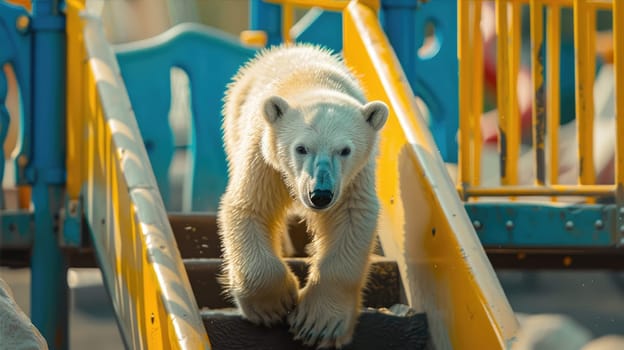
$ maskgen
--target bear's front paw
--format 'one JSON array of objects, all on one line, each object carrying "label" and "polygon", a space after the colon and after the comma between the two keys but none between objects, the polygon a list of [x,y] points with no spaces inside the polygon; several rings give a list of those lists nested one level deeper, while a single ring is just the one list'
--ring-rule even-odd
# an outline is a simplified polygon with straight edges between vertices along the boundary
[{"label": "bear's front paw", "polygon": [[298,304],[293,313],[289,315],[290,332],[295,335],[295,340],[300,340],[307,346],[317,345],[318,348],[339,348],[351,342],[358,315],[357,294],[337,292],[331,286],[321,285],[314,286],[308,286],[301,291]]},{"label": "bear's front paw", "polygon": [[231,292],[244,318],[255,324],[269,326],[277,323],[283,320],[288,313],[293,309],[297,302],[298,294],[298,281],[291,271],[286,266],[284,272],[278,276],[273,275],[269,280],[259,281],[248,281],[237,286],[235,285],[231,286]]}]

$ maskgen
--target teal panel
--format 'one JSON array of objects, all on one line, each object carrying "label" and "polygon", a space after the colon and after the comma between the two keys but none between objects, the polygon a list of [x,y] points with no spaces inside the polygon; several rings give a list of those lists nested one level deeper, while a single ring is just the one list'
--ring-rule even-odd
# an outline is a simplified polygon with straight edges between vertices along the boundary
[{"label": "teal panel", "polygon": [[168,121],[171,99],[170,72],[172,67],[178,67],[185,71],[189,78],[192,119],[189,151],[192,168],[184,179],[191,185],[186,187],[190,192],[191,202],[190,209],[194,211],[216,211],[220,197],[227,185],[227,166],[222,144],[221,121],[222,100],[226,86],[241,65],[255,54],[256,50],[242,46],[237,40],[219,31],[201,25],[186,23],[177,26],[154,38],[117,47],[117,58],[156,178],[165,203],[170,203],[170,180],[168,174],[175,148],[172,131]]},{"label": "teal panel", "polygon": [[0,246],[4,249],[29,249],[32,245],[34,241],[34,214],[30,212],[14,211],[2,211],[0,214]]},{"label": "teal panel", "polygon": [[490,203],[467,203],[465,206],[478,235],[485,247],[608,247],[615,246],[615,205],[596,205],[576,204],[568,205],[513,203],[503,202],[492,202]]}]

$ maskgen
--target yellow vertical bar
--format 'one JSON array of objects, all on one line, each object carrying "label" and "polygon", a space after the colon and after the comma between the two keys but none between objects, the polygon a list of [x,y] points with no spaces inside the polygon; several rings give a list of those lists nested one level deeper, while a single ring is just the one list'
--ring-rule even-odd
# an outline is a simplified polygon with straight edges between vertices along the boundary
[{"label": "yellow vertical bar", "polygon": [[472,33],[472,57],[473,63],[471,71],[473,75],[471,80],[473,84],[471,90],[472,94],[471,103],[472,110],[471,112],[473,125],[472,126],[473,135],[472,146],[472,166],[471,185],[475,186],[480,184],[481,172],[481,151],[482,147],[481,124],[481,117],[483,109],[483,69],[484,65],[483,60],[483,46],[481,28],[481,20],[482,0],[476,0],[472,2],[473,6]]},{"label": "yellow vertical bar", "polygon": [[547,10],[547,85],[547,101],[546,105],[547,109],[547,117],[548,123],[547,127],[549,138],[549,183],[553,185],[558,183],[559,167],[559,136],[560,114],[560,46],[561,42],[560,31],[560,9],[559,5],[550,5]]},{"label": "yellow vertical bar", "polygon": [[508,25],[507,0],[500,0],[495,3],[497,45],[496,49],[497,53],[497,105],[499,116],[499,144],[500,158],[501,184],[508,185],[515,183],[516,167],[512,159],[509,146],[513,138],[510,128],[510,122],[512,117],[510,114],[510,73],[511,69],[510,65],[509,54]]},{"label": "yellow vertical bar", "polygon": [[294,23],[294,9],[291,3],[284,3],[282,6],[282,35],[284,43],[291,43],[292,39],[290,35],[290,31]]},{"label": "yellow vertical bar", "polygon": [[593,153],[593,72],[591,69],[593,57],[593,53],[590,50],[590,42],[589,37],[591,28],[589,26],[588,14],[591,9],[587,5],[585,0],[574,0],[573,4],[574,16],[574,36],[576,56],[575,58],[576,82],[576,119],[578,140],[579,168],[579,180],[580,184],[595,184]]},{"label": "yellow vertical bar", "polygon": [[82,189],[83,181],[87,173],[85,149],[81,142],[84,138],[85,128],[85,116],[88,105],[88,96],[86,91],[87,74],[86,65],[84,61],[85,49],[83,29],[79,14],[85,9],[85,0],[67,0],[66,5],[66,29],[65,29],[67,44],[65,48],[66,52],[66,77],[67,81],[66,90],[66,167],[67,171],[66,186],[66,194],[70,200],[78,200]]},{"label": "yellow vertical bar", "polygon": [[[586,53],[587,57],[588,66],[587,73],[591,76],[592,90],[592,102],[593,100],[593,83],[596,70],[596,54],[597,56],[596,43],[597,30],[596,21],[596,6],[592,6],[591,3],[586,1],[586,5],[587,13],[586,15],[588,31],[587,32],[587,41],[588,49]],[[593,101],[592,104],[593,107]]]},{"label": "yellow vertical bar", "polygon": [[509,26],[509,37],[511,41],[509,58],[511,63],[508,73],[509,97],[507,109],[508,111],[508,133],[507,137],[508,145],[508,163],[510,166],[509,176],[510,184],[517,184],[518,172],[518,162],[520,146],[520,137],[521,133],[520,126],[520,114],[518,96],[518,76],[520,67],[521,51],[521,32],[522,28],[521,23],[521,0],[513,0],[511,3],[511,23]]},{"label": "yellow vertical bar", "polygon": [[614,55],[615,76],[616,114],[616,143],[615,162],[616,166],[615,171],[615,181],[618,191],[618,200],[623,202],[624,190],[624,1],[614,1],[613,10]]},{"label": "yellow vertical bar", "polygon": [[472,74],[470,61],[469,36],[470,31],[469,12],[469,7],[466,0],[457,0],[458,16],[459,23],[458,28],[458,49],[459,71],[459,83],[460,87],[459,100],[459,122],[460,136],[458,154],[458,168],[459,166],[458,178],[459,190],[464,198],[465,190],[469,186],[471,170],[470,169],[471,164],[470,153],[472,141],[470,139],[470,106],[469,102],[471,97],[470,91]]},{"label": "yellow vertical bar", "polygon": [[530,25],[531,47],[531,70],[533,95],[532,108],[532,119],[533,143],[536,175],[535,180],[536,185],[545,185],[545,132],[546,124],[544,86],[543,71],[542,61],[544,57],[543,32],[543,3],[539,0],[530,0]]},{"label": "yellow vertical bar", "polygon": [[[587,65],[586,71],[587,75],[587,80],[590,84],[588,88],[589,96],[586,101],[591,112],[591,117],[587,123],[590,127],[589,131],[588,139],[586,142],[586,147],[589,146],[587,151],[591,156],[591,163],[587,164],[591,173],[588,177],[589,184],[595,184],[595,175],[593,141],[594,109],[594,96],[593,92],[594,80],[596,69],[596,57],[597,53],[596,48],[596,37],[597,33],[596,20],[596,7],[586,2],[587,15],[587,49],[585,54]],[[587,203],[595,203],[595,198],[588,198]]]}]

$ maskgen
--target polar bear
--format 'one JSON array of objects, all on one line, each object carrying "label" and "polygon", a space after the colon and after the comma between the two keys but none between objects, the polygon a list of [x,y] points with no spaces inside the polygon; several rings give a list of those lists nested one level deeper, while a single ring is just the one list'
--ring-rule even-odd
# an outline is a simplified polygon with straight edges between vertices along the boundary
[{"label": "polar bear", "polygon": [[[257,324],[270,325],[286,319],[295,338],[309,345],[340,347],[350,342],[358,316],[378,219],[379,205],[375,187],[375,159],[379,132],[387,120],[388,108],[382,101],[367,102],[359,82],[338,56],[324,48],[308,44],[292,44],[265,49],[238,71],[228,87],[224,100],[223,138],[228,164],[229,182],[220,203],[218,218],[223,249],[224,265],[223,284],[245,319]],[[294,210],[305,219],[312,238],[309,275],[305,287],[300,290],[297,279],[283,260],[281,241],[287,229],[287,216]]]}]

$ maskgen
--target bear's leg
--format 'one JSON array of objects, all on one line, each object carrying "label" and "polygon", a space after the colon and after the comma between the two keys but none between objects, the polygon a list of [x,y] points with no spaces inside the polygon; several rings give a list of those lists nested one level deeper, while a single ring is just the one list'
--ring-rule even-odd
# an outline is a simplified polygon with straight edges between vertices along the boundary
[{"label": "bear's leg", "polygon": [[378,211],[379,206],[374,191],[374,186],[357,193],[350,192],[347,198],[336,208],[323,213],[309,216],[310,224],[315,234],[315,238],[313,242],[315,254],[306,285],[299,295],[299,303],[288,320],[296,339],[300,339],[307,345],[317,344],[321,347],[340,347],[350,343],[359,313],[361,304],[361,294],[366,280],[374,236],[376,232]]},{"label": "bear's leg", "polygon": [[[272,194],[262,199],[254,199],[252,194],[263,192],[254,186],[263,181],[249,181],[245,184],[241,183],[229,185],[223,199],[218,215],[224,258],[225,282],[227,291],[241,311],[243,317],[256,324],[270,325],[281,321],[294,306],[297,301],[298,281],[292,272],[281,258],[281,233],[285,226],[285,202],[280,195],[280,189],[276,187],[263,187],[273,189]],[[289,199],[287,192],[284,196]]]}]

